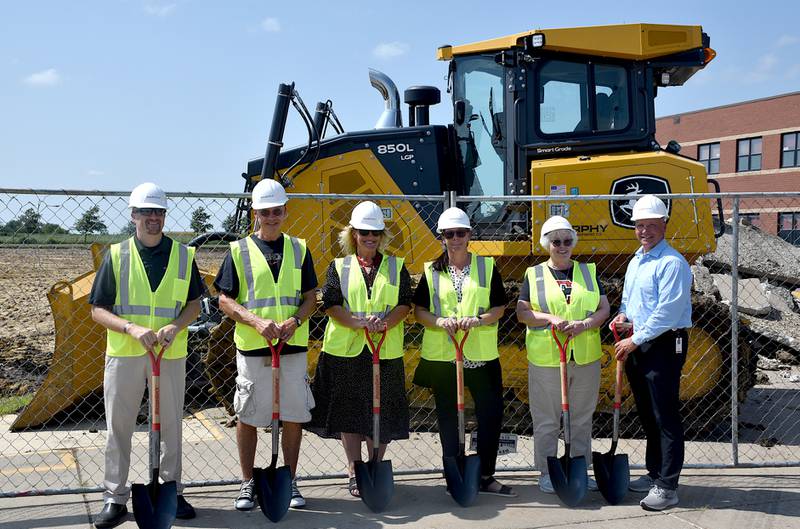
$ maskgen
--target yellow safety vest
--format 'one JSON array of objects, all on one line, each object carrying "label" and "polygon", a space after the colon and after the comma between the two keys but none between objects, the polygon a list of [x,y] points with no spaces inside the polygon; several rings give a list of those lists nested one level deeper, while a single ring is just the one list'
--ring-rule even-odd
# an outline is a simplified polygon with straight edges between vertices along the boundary
[{"label": "yellow safety vest", "polygon": [[[582,320],[594,313],[599,306],[600,296],[595,264],[573,261],[572,285],[569,305],[557,282],[550,271],[546,269],[546,263],[527,268],[526,275],[530,291],[530,304],[534,311],[552,314],[567,320]],[[551,333],[550,325],[536,327],[528,327],[526,333],[527,358],[532,364],[542,367],[556,367],[560,365],[560,353]],[[599,328],[584,331],[570,341],[567,352],[567,360],[574,360],[577,364],[584,365],[598,360],[602,354]],[[559,340],[563,341],[567,337],[559,335]]]},{"label": "yellow safety vest", "polygon": [[[109,248],[117,288],[115,302],[112,308],[113,313],[133,323],[156,331],[168,324],[178,317],[188,301],[189,277],[195,253],[195,248],[186,246],[170,239],[172,242],[167,269],[155,292],[152,292],[146,271],[133,238],[117,243]],[[146,351],[139,341],[127,334],[108,330],[106,355],[114,357],[133,357],[145,355]],[[172,344],[164,353],[164,359],[184,358],[187,354],[187,340],[188,332],[185,328],[177,333]]]},{"label": "yellow safety vest", "polygon": [[[440,272],[432,269],[432,262],[425,263],[424,271],[430,294],[430,304],[433,314],[438,317],[476,317],[490,309],[490,286],[495,262],[492,257],[479,256],[473,253],[471,257],[470,273],[462,285],[462,299],[460,304],[448,271]],[[499,327],[495,324],[472,328],[464,345],[464,358],[475,361],[487,361],[498,358],[497,333]],[[424,331],[421,357],[433,361],[451,361],[455,359],[455,347],[445,330],[440,328],[426,327]]]},{"label": "yellow safety vest", "polygon": [[[303,301],[301,289],[303,260],[306,253],[306,244],[304,240],[283,234],[283,255],[277,283],[263,254],[255,242],[249,237],[230,243],[231,256],[236,268],[240,286],[236,301],[250,311],[261,318],[281,323],[296,313]],[[267,341],[251,326],[235,322],[234,342],[239,350],[247,351],[269,347]],[[291,345],[308,346],[308,322],[306,321],[295,332],[293,336],[287,343]]]},{"label": "yellow safety vest", "polygon": [[[340,279],[341,290],[344,300],[343,306],[355,316],[362,317],[373,315],[383,318],[397,306],[399,295],[399,281],[400,271],[403,265],[403,258],[388,255],[384,255],[375,277],[370,296],[363,275],[354,255],[349,255],[343,258],[335,259],[334,264]],[[331,355],[342,357],[355,357],[361,353],[366,343],[363,329],[351,329],[343,326],[329,316],[324,335],[322,350]],[[403,357],[404,324],[401,322],[389,330],[380,353],[382,360]],[[380,334],[373,334],[372,338],[377,346]]]}]

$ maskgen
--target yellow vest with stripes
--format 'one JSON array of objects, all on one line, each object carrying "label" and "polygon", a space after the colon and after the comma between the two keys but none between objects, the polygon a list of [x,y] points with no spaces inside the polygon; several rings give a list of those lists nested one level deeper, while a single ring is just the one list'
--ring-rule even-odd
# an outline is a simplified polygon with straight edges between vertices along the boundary
[{"label": "yellow vest with stripes", "polygon": [[[457,295],[448,271],[440,272],[432,269],[432,262],[425,263],[424,270],[429,290],[432,313],[438,317],[476,317],[490,309],[490,288],[494,265],[494,258],[476,255],[472,252],[469,275],[462,284],[462,301],[458,302]],[[495,324],[472,328],[464,345],[464,358],[475,361],[488,361],[498,358],[497,333],[499,327]],[[438,328],[426,327],[424,331],[421,356],[427,360],[438,361],[451,361],[455,359],[455,347],[444,329]],[[463,335],[459,331],[458,338]]]},{"label": "yellow vest with stripes", "polygon": [[[195,253],[195,248],[189,247],[172,240],[168,265],[164,275],[155,292],[152,292],[146,271],[133,238],[117,243],[109,248],[117,288],[115,303],[112,309],[113,313],[135,324],[157,331],[177,318],[187,303],[190,273]],[[106,355],[114,357],[133,357],[145,355],[146,351],[139,341],[127,334],[108,330]],[[172,344],[164,353],[164,358],[170,359],[181,358],[187,356],[187,340],[188,332],[185,328],[177,333]]]},{"label": "yellow vest with stripes", "polygon": [[[571,296],[569,305],[556,280],[545,264],[541,264],[527,268],[526,275],[530,291],[530,304],[534,311],[552,314],[566,320],[582,320],[594,313],[599,306],[600,298],[599,288],[596,276],[596,267],[594,263],[580,263],[573,260]],[[527,358],[533,364],[540,367],[558,367],[560,363],[560,353],[551,333],[550,325],[538,327],[528,327],[526,333]],[[599,329],[595,328],[584,331],[570,341],[567,352],[567,360],[574,360],[577,364],[584,365],[598,360],[602,353]],[[567,336],[559,336],[559,340],[564,340]]]},{"label": "yellow vest with stripes", "polygon": [[[366,283],[355,255],[349,255],[343,258],[335,259],[334,264],[340,279],[341,290],[344,300],[343,307],[358,317],[373,315],[383,318],[397,306],[399,295],[399,281],[400,271],[403,265],[403,259],[394,256],[384,255],[380,264],[369,297]],[[354,357],[359,355],[366,344],[366,340],[363,329],[349,329],[329,317],[324,336],[322,350],[331,355],[342,357]],[[380,353],[381,359],[395,359],[403,356],[404,325],[402,322],[389,330]],[[373,340],[377,346],[380,335],[373,335]]]},{"label": "yellow vest with stripes", "polygon": [[[296,313],[303,301],[301,289],[302,281],[302,266],[306,251],[306,244],[304,240],[283,234],[283,255],[277,282],[262,252],[250,236],[230,243],[231,256],[235,265],[240,286],[236,301],[254,314],[264,319],[270,319],[279,324]],[[269,347],[267,341],[251,326],[237,322],[235,326],[234,341],[239,350],[246,351]],[[291,345],[308,346],[308,324],[306,320],[295,332],[293,336],[287,343]]]}]

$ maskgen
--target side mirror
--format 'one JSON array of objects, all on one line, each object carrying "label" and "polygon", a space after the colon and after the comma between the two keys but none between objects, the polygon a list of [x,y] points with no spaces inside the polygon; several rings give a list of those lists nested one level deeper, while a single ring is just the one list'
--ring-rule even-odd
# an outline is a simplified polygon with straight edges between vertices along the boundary
[{"label": "side mirror", "polygon": [[464,100],[457,100],[454,105],[454,123],[457,125],[463,125],[464,121],[465,121],[466,105]]}]

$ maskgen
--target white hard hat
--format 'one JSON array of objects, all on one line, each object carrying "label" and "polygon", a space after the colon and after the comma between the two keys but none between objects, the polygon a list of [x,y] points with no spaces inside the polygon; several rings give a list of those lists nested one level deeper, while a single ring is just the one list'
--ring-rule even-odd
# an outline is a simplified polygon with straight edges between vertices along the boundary
[{"label": "white hard hat", "polygon": [[352,211],[349,225],[356,229],[377,230],[381,230],[385,229],[384,217],[381,208],[373,202],[369,201],[365,201],[358,204]]},{"label": "white hard hat", "polygon": [[263,209],[272,208],[285,205],[288,200],[286,192],[282,185],[276,180],[269,178],[265,178],[256,184],[252,192],[252,208],[256,210]]},{"label": "white hard hat", "polygon": [[167,209],[167,199],[164,190],[154,183],[147,182],[139,185],[134,188],[130,194],[128,207],[135,208],[150,208]]},{"label": "white hard hat", "polygon": [[646,219],[652,219],[661,218],[665,220],[668,218],[667,208],[664,202],[654,195],[644,195],[636,201],[633,207],[631,218],[632,221],[636,221]]},{"label": "white hard hat", "polygon": [[441,233],[443,230],[457,228],[463,228],[471,230],[471,226],[470,221],[466,213],[462,210],[456,207],[451,207],[444,211],[439,217],[437,225],[437,232]]},{"label": "white hard hat", "polygon": [[546,235],[552,232],[560,230],[566,230],[570,231],[574,233],[575,231],[569,221],[565,218],[561,216],[556,215],[551,217],[544,222],[541,229],[541,235]]}]

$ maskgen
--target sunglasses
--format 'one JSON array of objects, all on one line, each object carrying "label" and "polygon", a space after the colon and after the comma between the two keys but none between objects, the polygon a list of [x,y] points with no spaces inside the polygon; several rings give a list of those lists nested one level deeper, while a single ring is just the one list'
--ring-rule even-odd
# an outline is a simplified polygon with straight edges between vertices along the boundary
[{"label": "sunglasses", "polygon": [[282,216],[285,210],[282,206],[277,208],[273,208],[261,209],[256,210],[256,215],[267,218],[271,216],[278,217]]},{"label": "sunglasses", "polygon": [[573,243],[573,239],[567,239],[561,240],[555,239],[557,240],[551,240],[550,243],[554,246],[559,248],[562,244],[566,247],[571,247]]},{"label": "sunglasses", "polygon": [[467,236],[470,230],[454,230],[452,231],[443,231],[442,234],[445,239],[451,239],[455,237],[459,238],[463,238]]},{"label": "sunglasses", "polygon": [[384,234],[384,230],[373,230],[359,229],[357,230],[359,234],[359,235],[364,236],[373,235],[371,236],[379,237],[383,235]]},{"label": "sunglasses", "polygon": [[150,216],[154,215],[158,217],[164,217],[166,213],[166,209],[154,208],[136,208],[135,212],[143,216]]}]

